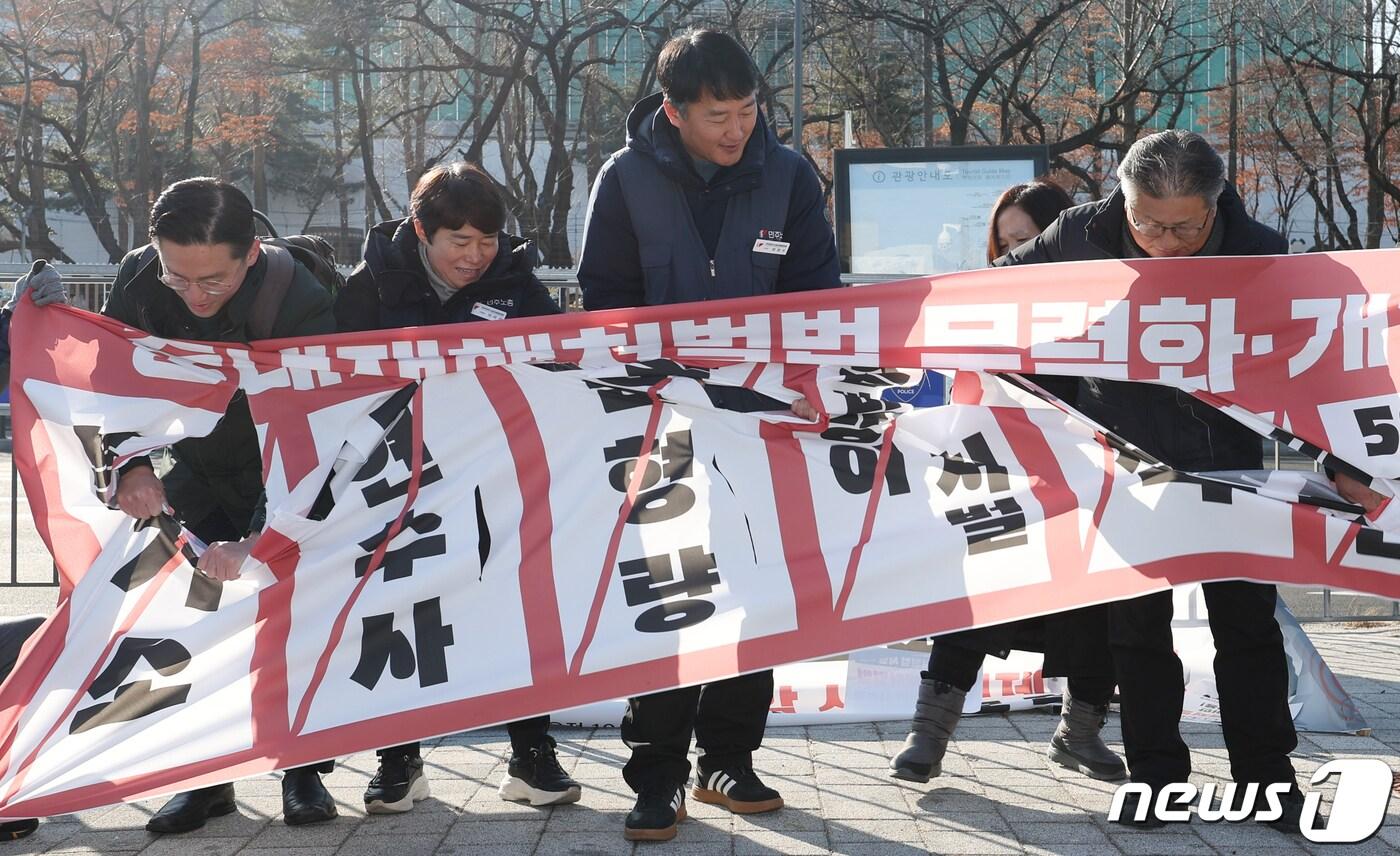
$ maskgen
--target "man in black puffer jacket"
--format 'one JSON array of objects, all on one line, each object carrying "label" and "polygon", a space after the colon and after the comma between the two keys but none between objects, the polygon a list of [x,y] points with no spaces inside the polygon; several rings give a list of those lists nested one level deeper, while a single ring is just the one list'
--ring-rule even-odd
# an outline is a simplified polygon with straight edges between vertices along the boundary
[{"label": "man in black puffer jacket", "polygon": [[[1115,258],[1123,259],[1287,253],[1284,237],[1249,217],[1236,191],[1225,183],[1222,159],[1201,136],[1185,131],[1165,131],[1135,142],[1119,167],[1120,186],[1107,199],[1068,209],[1037,238],[997,261],[1001,265]],[[1298,744],[1288,703],[1288,674],[1282,634],[1274,617],[1276,586],[1228,580],[1203,585],[1216,652],[1215,667],[1224,736],[1235,782],[1259,784],[1288,783],[1278,827],[1297,833],[1302,800],[1289,754]],[[1167,784],[1186,782],[1191,770],[1189,752],[1178,730],[1184,695],[1182,664],[1173,649],[1171,591],[1109,604],[1109,639],[1120,695],[1125,752],[1132,781],[1150,784],[1154,795]],[[1089,378],[1080,383],[1077,406],[1084,413],[1179,471],[1198,471],[1262,468],[1262,437],[1185,392],[1172,387]],[[1131,823],[1132,805],[1121,816]],[[1162,824],[1149,814],[1149,825]]]},{"label": "man in black puffer jacket", "polygon": [[[341,332],[398,328],[559,314],[560,309],[533,272],[536,257],[534,244],[503,232],[507,211],[493,180],[475,164],[459,163],[431,168],[418,180],[410,200],[410,217],[376,225],[366,237],[362,261],[337,296],[334,309]],[[548,714],[507,724],[513,752],[499,792],[503,799],[528,802],[536,806],[577,802],[582,787],[564,772],[558,761]],[[405,813],[430,792],[417,742],[379,750],[379,768],[363,796],[368,813]]]},{"label": "man in black puffer jacket", "polygon": [[[362,259],[335,300],[336,321],[341,332],[408,327],[556,314],[562,311],[533,272],[537,256],[534,243],[493,229],[482,234],[463,219],[464,229],[424,226],[424,220],[413,216],[376,224],[365,238]],[[457,181],[468,181],[462,176],[475,176],[478,167],[456,163],[451,168]],[[441,253],[441,273],[429,262]],[[472,181],[491,181],[483,173]],[[427,174],[441,179],[442,174],[431,171]]]}]

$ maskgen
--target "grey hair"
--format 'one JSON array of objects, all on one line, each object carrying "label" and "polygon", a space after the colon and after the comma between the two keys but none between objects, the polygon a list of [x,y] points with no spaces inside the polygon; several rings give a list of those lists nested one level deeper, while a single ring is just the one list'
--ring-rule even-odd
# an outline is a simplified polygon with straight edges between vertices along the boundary
[{"label": "grey hair", "polygon": [[1195,196],[1202,198],[1212,209],[1225,188],[1225,170],[1221,157],[1203,137],[1193,132],[1174,129],[1150,135],[1135,142],[1123,158],[1117,171],[1124,193],[1130,201],[1140,193],[1156,199],[1165,199]]}]

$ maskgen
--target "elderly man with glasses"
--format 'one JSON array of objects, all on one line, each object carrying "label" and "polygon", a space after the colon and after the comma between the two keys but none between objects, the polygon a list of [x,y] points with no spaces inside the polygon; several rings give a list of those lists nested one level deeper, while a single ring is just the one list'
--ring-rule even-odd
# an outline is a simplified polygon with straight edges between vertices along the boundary
[{"label": "elderly man with glasses", "polygon": [[[1121,183],[1108,198],[1067,210],[1039,236],[996,262],[1001,265],[1114,258],[1123,259],[1287,253],[1285,238],[1248,216],[1237,192],[1226,183],[1221,158],[1200,135],[1173,129],[1146,137],[1133,144],[1117,170]],[[1205,583],[1203,588],[1217,654],[1214,663],[1224,737],[1235,782],[1257,783],[1261,810],[1265,785],[1286,782],[1290,787],[1275,827],[1297,833],[1302,800],[1289,754],[1298,744],[1288,704],[1288,670],[1281,632],[1274,617],[1276,587],[1243,581]],[[1190,756],[1179,730],[1184,691],[1182,663],[1173,649],[1171,591],[1109,604],[1109,639],[1120,696],[1125,753],[1132,781],[1149,784],[1154,795],[1168,784],[1186,782],[1191,771]],[[1084,378],[1079,385],[1077,407],[1088,416],[1178,470],[1199,471],[1263,468],[1261,437],[1176,387]],[[1136,804],[1120,815],[1132,823]],[[1162,825],[1149,813],[1146,825]]]}]

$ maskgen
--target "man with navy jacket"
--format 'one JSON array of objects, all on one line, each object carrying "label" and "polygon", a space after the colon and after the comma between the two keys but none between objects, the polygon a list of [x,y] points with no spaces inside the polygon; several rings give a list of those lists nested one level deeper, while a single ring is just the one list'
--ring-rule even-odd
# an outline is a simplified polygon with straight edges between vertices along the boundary
[{"label": "man with navy jacket", "polygon": [[[672,39],[659,55],[657,72],[662,91],[637,102],[627,120],[627,146],[612,156],[600,172],[592,190],[578,272],[586,310],[668,304],[839,287],[841,271],[817,175],[799,154],[779,145],[758,107],[759,75],[748,53],[727,34],[702,29]],[[623,830],[628,840],[670,840],[683,817],[690,738],[694,733],[700,753],[694,797],[745,814],[780,809],[783,798],[759,779],[752,767],[752,754],[761,743],[773,689],[771,670],[630,699],[621,734],[632,753],[623,774],[639,798]],[[801,400],[793,411],[810,419],[814,412]]]}]

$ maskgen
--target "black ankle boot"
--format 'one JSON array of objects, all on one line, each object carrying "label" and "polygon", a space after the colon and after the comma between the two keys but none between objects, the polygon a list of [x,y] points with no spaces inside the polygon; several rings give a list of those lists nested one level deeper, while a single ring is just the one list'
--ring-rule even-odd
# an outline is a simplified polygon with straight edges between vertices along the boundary
[{"label": "black ankle boot", "polygon": [[890,763],[890,775],[895,778],[922,783],[941,774],[941,764],[951,737],[957,725],[967,693],[943,682],[924,677],[921,682],[911,729],[902,750]]},{"label": "black ankle boot", "polygon": [[282,785],[284,823],[290,826],[329,821],[338,816],[334,801],[325,788],[315,767],[304,767],[285,770]]}]

